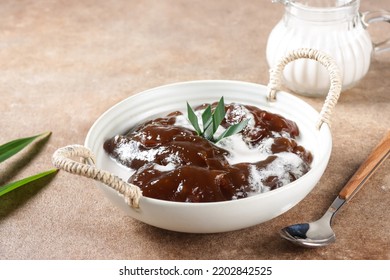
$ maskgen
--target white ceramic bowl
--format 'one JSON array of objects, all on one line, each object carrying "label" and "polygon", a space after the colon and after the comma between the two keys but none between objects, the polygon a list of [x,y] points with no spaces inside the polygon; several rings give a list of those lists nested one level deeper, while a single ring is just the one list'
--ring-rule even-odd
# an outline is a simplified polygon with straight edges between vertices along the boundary
[{"label": "white ceramic bowl", "polygon": [[166,201],[144,197],[140,199],[139,209],[135,209],[126,204],[123,198],[113,190],[102,183],[97,183],[112,202],[132,217],[146,223],[157,227],[180,232],[201,233],[210,233],[232,231],[256,225],[276,217],[289,210],[303,199],[316,185],[323,173],[328,163],[331,152],[332,142],[331,135],[328,125],[322,125],[320,129],[316,127],[319,117],[319,113],[302,100],[286,92],[278,92],[277,100],[273,102],[267,101],[267,87],[251,83],[235,81],[194,81],[167,85],[148,90],[132,96],[114,106],[102,115],[94,124],[89,131],[85,141],[85,146],[95,154],[97,167],[117,175],[125,180],[129,179],[126,170],[110,158],[103,149],[103,144],[105,140],[117,134],[123,133],[132,127],[146,120],[161,116],[173,111],[180,110],[186,113],[186,104],[187,100],[192,106],[218,101],[223,95],[226,103],[234,102],[253,105],[271,112],[276,113],[296,122],[300,130],[300,137],[296,140],[313,154],[313,159],[311,170],[296,181],[275,190],[242,199],[222,202],[200,203],[187,203]]}]

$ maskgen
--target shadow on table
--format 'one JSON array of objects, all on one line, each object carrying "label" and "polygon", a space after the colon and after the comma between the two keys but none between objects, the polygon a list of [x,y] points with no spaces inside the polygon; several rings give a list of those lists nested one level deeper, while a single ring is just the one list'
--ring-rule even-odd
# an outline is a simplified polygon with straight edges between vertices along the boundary
[{"label": "shadow on table", "polygon": [[19,174],[19,172],[28,166],[32,161],[35,158],[39,155],[42,150],[44,146],[48,141],[50,137],[46,137],[38,140],[31,144],[23,150],[17,154],[12,157],[11,160],[17,157],[17,161],[11,161],[11,163],[9,159],[0,164],[6,166],[0,175],[0,187],[8,183],[15,177]]},{"label": "shadow on table", "polygon": [[0,221],[9,215],[18,208],[26,203],[38,193],[46,186],[47,186],[57,173],[54,173],[18,188],[0,197]]},{"label": "shadow on table", "polygon": [[281,238],[278,234],[278,230],[280,226],[278,221],[272,221],[245,229],[230,232],[210,234],[194,234],[173,232],[153,227],[139,222],[138,232],[142,234],[144,241],[152,247],[156,249],[158,256],[154,255],[152,259],[163,259],[167,260],[178,259],[189,259],[206,260],[210,259],[223,260],[294,260],[317,259],[324,259],[323,255],[327,248],[321,248],[317,250],[299,247]]},{"label": "shadow on table", "polygon": [[[16,209],[24,204],[33,197],[53,179],[56,173],[44,177],[20,187],[10,192],[0,196],[0,220],[12,213]],[[2,186],[13,181],[12,179],[18,175],[22,169],[26,168],[32,161],[41,152],[49,137],[38,140],[31,144],[18,154],[14,156],[17,160],[10,163],[6,161],[1,164],[6,166],[0,175],[0,186]]]}]

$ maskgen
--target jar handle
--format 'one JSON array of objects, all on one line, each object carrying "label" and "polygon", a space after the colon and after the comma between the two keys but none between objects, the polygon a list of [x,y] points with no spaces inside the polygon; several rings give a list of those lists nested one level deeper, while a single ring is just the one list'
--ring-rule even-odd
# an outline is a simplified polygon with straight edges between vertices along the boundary
[{"label": "jar handle", "polygon": [[342,81],[340,71],[334,59],[324,52],[318,50],[307,48],[303,48],[299,49],[293,50],[279,60],[274,67],[270,69],[270,79],[268,85],[268,101],[276,101],[276,93],[281,89],[282,83],[282,76],[285,66],[292,61],[303,58],[307,59],[311,59],[319,62],[328,70],[330,78],[330,88],[325,100],[324,104],[320,112],[320,116],[316,126],[319,130],[323,123],[327,123],[329,127],[331,124],[330,119],[332,111],[338,100],[341,91]]},{"label": "jar handle", "polygon": [[[107,171],[101,170],[94,166],[95,159],[91,151],[87,148],[81,145],[70,145],[56,150],[52,157],[52,162],[54,166],[58,168],[73,174],[79,175],[99,181],[105,184],[115,190],[121,195],[123,195],[125,200],[128,205],[134,208],[139,208],[139,202],[142,192],[138,186],[126,182],[117,176]],[[77,162],[71,158],[80,157],[82,162]]]},{"label": "jar handle", "polygon": [[[366,28],[373,23],[378,22],[385,22],[390,23],[390,12],[383,10],[379,10],[381,11],[370,11],[362,13],[362,22],[365,28]],[[390,51],[390,38],[385,39],[385,40],[378,43],[373,43],[374,51],[375,53],[379,53],[385,51]]]}]

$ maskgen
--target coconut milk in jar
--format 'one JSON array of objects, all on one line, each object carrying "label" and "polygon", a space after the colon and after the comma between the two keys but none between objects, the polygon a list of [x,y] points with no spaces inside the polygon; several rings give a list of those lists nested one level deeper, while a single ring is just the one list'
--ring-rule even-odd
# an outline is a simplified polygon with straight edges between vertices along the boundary
[{"label": "coconut milk in jar", "polygon": [[[285,12],[283,17],[270,33],[267,44],[266,53],[267,61],[270,67],[274,66],[279,58],[289,51],[298,48],[310,48],[322,50],[327,53],[335,59],[341,71],[343,82],[343,90],[350,88],[365,76],[369,68],[370,62],[374,47],[369,34],[366,28],[370,22],[385,21],[390,22],[390,13],[384,11],[372,13],[368,12],[363,15],[359,12],[360,0],[346,0],[342,1],[332,0],[301,0],[294,1],[290,0],[274,0],[274,2],[282,2],[285,6]],[[313,61],[301,59],[288,64],[284,71],[284,81],[286,86],[298,93],[310,96],[322,96],[326,94],[330,85],[328,73],[322,65]],[[388,40],[381,46],[376,47],[378,52],[389,49]]]}]

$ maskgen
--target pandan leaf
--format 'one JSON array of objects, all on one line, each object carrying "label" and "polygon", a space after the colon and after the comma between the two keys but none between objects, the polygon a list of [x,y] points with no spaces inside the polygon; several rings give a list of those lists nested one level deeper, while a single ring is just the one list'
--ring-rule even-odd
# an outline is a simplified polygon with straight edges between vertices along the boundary
[{"label": "pandan leaf", "polygon": [[187,104],[188,118],[198,135],[202,135],[202,132],[199,126],[198,119],[198,118],[195,113],[187,101]]},{"label": "pandan leaf", "polygon": [[1,187],[0,188],[0,196],[1,196],[15,189],[25,185],[32,182],[49,175],[54,173],[58,171],[58,169],[52,169],[47,171],[25,178],[15,182],[10,183]]},{"label": "pandan leaf", "polygon": [[224,99],[222,96],[216,107],[213,114],[213,127],[214,133],[216,132],[219,126],[224,118],[226,113],[225,110]]},{"label": "pandan leaf", "polygon": [[225,106],[223,97],[222,96],[213,112],[210,105],[206,107],[204,111],[201,116],[202,117],[203,131],[200,128],[197,117],[194,111],[187,102],[188,119],[193,126],[199,136],[201,136],[210,141],[215,143],[219,141],[223,138],[228,137],[234,134],[239,132],[247,126],[249,120],[246,120],[238,124],[235,124],[229,127],[219,136],[217,140],[214,139],[214,135],[218,129],[226,115]]},{"label": "pandan leaf", "polygon": [[215,142],[217,142],[224,138],[228,137],[240,132],[241,131],[246,127],[249,121],[248,119],[240,123],[236,124],[233,125],[229,127],[219,136]]},{"label": "pandan leaf", "polygon": [[52,132],[49,132],[45,133],[30,137],[17,139],[4,144],[0,146],[0,163],[6,160],[16,154],[36,139],[41,137],[45,137],[49,136]]},{"label": "pandan leaf", "polygon": [[213,127],[213,119],[211,107],[210,105],[206,107],[206,108],[202,114],[203,130],[203,137],[209,140],[212,140],[214,132]]}]

